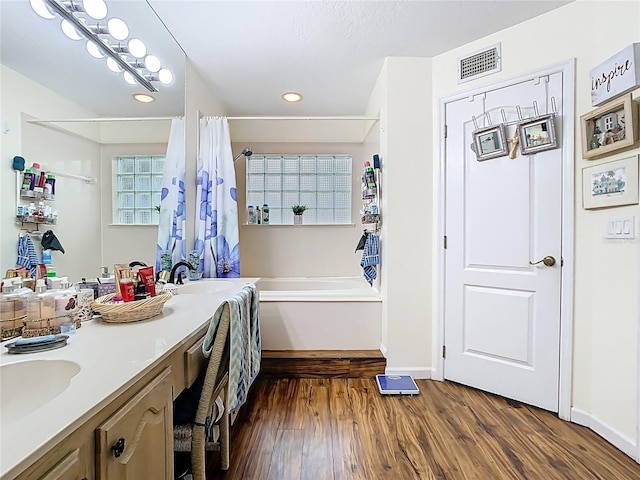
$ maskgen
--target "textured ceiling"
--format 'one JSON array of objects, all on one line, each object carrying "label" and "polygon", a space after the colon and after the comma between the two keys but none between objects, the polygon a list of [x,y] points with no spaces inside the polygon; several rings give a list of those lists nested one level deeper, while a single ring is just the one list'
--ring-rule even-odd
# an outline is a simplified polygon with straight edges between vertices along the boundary
[{"label": "textured ceiling", "polygon": [[[106,0],[111,14],[115,12],[130,23],[132,33],[144,39],[154,39],[153,51],[164,61],[183,67],[181,56],[184,51],[224,106],[228,115],[362,115],[386,56],[433,56],[541,14],[570,2],[537,0],[467,1],[236,1],[141,0],[129,1]],[[128,86],[61,34],[56,22],[43,20],[31,12],[27,0],[0,0],[1,63],[75,100],[100,115],[109,116],[178,114],[184,99],[182,78],[170,89],[162,88],[155,103],[146,108],[131,101],[131,94],[141,89]],[[299,104],[287,104],[280,99],[282,92],[297,90],[305,97]]]}]

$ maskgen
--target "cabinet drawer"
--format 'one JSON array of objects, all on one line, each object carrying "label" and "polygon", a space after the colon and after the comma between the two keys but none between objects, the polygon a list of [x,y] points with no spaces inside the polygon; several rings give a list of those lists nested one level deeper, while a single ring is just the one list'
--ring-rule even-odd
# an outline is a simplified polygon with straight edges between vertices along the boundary
[{"label": "cabinet drawer", "polygon": [[168,480],[173,479],[173,445],[171,368],[167,368],[139,391],[96,430],[96,446],[97,480],[137,480],[141,479]]},{"label": "cabinet drawer", "polygon": [[61,460],[48,472],[44,476],[40,477],[40,480],[76,480],[81,479],[85,480],[88,478],[86,474],[86,467],[81,458],[80,449],[75,449],[68,454]]},{"label": "cabinet drawer", "polygon": [[207,360],[204,356],[202,349],[202,347],[204,340],[204,336],[196,341],[194,345],[185,351],[184,355],[185,369],[185,385],[187,389],[192,385],[202,370],[207,365]]}]

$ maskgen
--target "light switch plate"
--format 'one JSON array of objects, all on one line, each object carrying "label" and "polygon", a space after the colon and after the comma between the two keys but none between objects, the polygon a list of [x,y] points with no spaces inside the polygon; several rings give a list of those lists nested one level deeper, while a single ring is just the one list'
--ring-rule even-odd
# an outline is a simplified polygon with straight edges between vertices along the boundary
[{"label": "light switch plate", "polygon": [[607,220],[605,238],[612,239],[631,239],[635,238],[635,216],[619,218]]}]

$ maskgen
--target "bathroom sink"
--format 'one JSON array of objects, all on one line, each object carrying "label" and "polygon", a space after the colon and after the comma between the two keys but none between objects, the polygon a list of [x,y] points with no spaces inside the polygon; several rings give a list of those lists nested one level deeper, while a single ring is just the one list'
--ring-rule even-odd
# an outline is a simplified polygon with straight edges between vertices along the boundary
[{"label": "bathroom sink", "polygon": [[221,280],[199,280],[201,281],[187,283],[177,287],[178,294],[200,294],[213,293],[233,287],[234,283],[229,281]]},{"label": "bathroom sink", "polygon": [[0,366],[0,425],[5,426],[15,423],[35,410],[45,405],[65,390],[69,385],[71,380],[80,370],[80,366],[75,362],[64,360],[29,360],[31,361],[18,362]]}]

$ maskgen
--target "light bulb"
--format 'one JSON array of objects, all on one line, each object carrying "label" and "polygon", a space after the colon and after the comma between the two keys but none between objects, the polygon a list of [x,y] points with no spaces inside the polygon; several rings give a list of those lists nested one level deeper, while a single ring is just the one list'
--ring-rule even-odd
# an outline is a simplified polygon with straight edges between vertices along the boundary
[{"label": "light bulb", "polygon": [[174,78],[172,73],[170,70],[166,69],[162,69],[158,72],[160,82],[164,85],[168,85],[172,83]]},{"label": "light bulb", "polygon": [[123,70],[120,66],[113,58],[109,57],[108,59],[107,57],[107,65],[110,70],[116,73],[118,73],[122,71]]},{"label": "light bulb", "polygon": [[108,20],[107,25],[109,33],[111,36],[118,40],[123,40],[127,38],[129,34],[129,30],[125,22],[118,18],[112,18]]},{"label": "light bulb", "polygon": [[106,17],[107,13],[107,8],[106,3],[102,0],[83,0],[83,10],[91,17],[97,20],[100,20]]},{"label": "light bulb", "polygon": [[37,14],[43,18],[48,19],[52,19],[56,17],[50,10],[46,3],[42,0],[30,0],[30,4],[32,8]]},{"label": "light bulb", "polygon": [[125,80],[128,84],[135,85],[137,84],[136,79],[134,78],[132,74],[127,71],[125,71],[123,75]]},{"label": "light bulb", "polygon": [[103,58],[105,55],[95,42],[88,40],[86,46],[87,50],[92,57],[96,58]]},{"label": "light bulb", "polygon": [[83,38],[77,31],[73,25],[70,22],[65,19],[66,20],[62,20],[61,25],[62,30],[65,35],[70,39],[75,40],[79,40]]},{"label": "light bulb", "polygon": [[144,43],[138,39],[134,38],[128,41],[128,47],[130,54],[136,58],[141,58],[145,56],[146,52],[146,47]]},{"label": "light bulb", "polygon": [[146,55],[144,63],[145,63],[145,67],[151,72],[158,72],[161,68],[161,63],[159,59],[154,55]]}]

